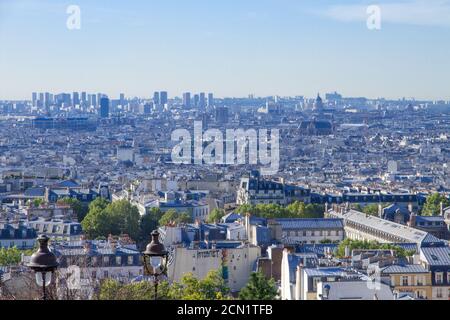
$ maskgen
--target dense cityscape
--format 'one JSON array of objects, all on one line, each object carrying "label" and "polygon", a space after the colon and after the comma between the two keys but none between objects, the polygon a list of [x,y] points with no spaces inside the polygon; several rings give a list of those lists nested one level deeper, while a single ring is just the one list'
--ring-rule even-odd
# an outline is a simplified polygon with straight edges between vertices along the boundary
[{"label": "dense cityscape", "polygon": [[[75,92],[67,93],[34,92],[25,101],[0,101],[0,201],[0,299],[39,299],[44,285],[44,298],[63,300],[95,299],[106,300],[184,299],[205,300],[236,299],[251,300],[450,300],[450,144],[450,101],[390,100],[346,97],[336,92],[316,96],[219,98],[212,93],[180,93],[176,97],[163,90],[148,97],[129,97],[124,93],[114,98],[103,93]],[[279,130],[279,143],[270,148],[271,159],[279,161],[277,173],[265,175],[261,163],[248,161],[255,152],[261,156],[262,140],[252,145],[253,133],[262,129]],[[238,130],[244,132],[243,154],[232,157],[232,162],[207,162],[204,158],[224,151],[216,146],[208,149],[208,142],[230,143],[229,137],[218,139],[217,133]],[[185,163],[174,162],[174,151],[179,141],[172,136],[176,129],[194,133],[196,123],[201,125],[200,144],[202,159],[194,159],[198,134],[188,141],[189,157]],[[52,262],[43,269],[35,252],[40,245],[40,254],[47,252]],[[230,142],[234,153],[239,140]],[[203,134],[216,131],[214,139]],[[214,286],[212,293],[204,288]]]}]

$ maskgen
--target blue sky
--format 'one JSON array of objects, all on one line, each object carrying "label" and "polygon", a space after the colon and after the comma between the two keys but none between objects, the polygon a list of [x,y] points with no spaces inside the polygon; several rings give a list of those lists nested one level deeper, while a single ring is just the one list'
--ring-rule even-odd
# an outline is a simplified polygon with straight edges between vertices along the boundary
[{"label": "blue sky", "polygon": [[[130,96],[150,97],[153,91],[167,89],[172,97],[186,91],[214,92],[216,96],[279,95],[300,95],[313,96],[318,92],[338,91],[347,96],[386,97],[390,98],[413,97],[421,99],[450,99],[450,0],[395,0],[391,1],[325,0],[88,0],[60,1],[56,0],[0,0],[0,99],[16,99],[29,98],[32,91],[67,92],[75,91],[103,92],[116,97],[121,91]],[[366,27],[366,7],[372,4],[380,4],[382,29],[373,32]],[[81,30],[66,29],[67,7],[74,4],[81,8]]]}]

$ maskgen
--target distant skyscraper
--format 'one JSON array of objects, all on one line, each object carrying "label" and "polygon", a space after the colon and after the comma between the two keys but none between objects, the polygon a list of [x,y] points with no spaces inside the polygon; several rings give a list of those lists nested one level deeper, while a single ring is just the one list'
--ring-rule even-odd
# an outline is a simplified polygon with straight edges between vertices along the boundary
[{"label": "distant skyscraper", "polygon": [[32,104],[34,107],[37,106],[37,92],[33,92],[32,95]]},{"label": "distant skyscraper", "polygon": [[73,92],[72,99],[74,107],[76,105],[80,105],[79,93],[77,92]]},{"label": "distant skyscraper", "polygon": [[97,96],[94,94],[92,94],[92,106],[97,107]]},{"label": "distant skyscraper", "polygon": [[154,92],[153,99],[153,103],[156,105],[160,105],[160,93],[158,92]]},{"label": "distant skyscraper", "polygon": [[125,96],[122,92],[120,95],[120,99],[119,97],[120,101],[120,105],[124,106],[125,104]]},{"label": "distant skyscraper", "polygon": [[215,121],[218,123],[224,124],[228,123],[228,108],[226,107],[216,107],[215,110]]},{"label": "distant skyscraper", "polygon": [[214,98],[213,93],[209,93],[208,96],[208,107],[213,107],[214,105]]},{"label": "distant skyscraper", "polygon": [[186,108],[190,108],[191,106],[191,93],[189,92],[187,92],[183,94],[183,106]]},{"label": "distant skyscraper", "polygon": [[50,93],[46,92],[44,95],[44,105],[47,109],[52,103],[50,96]]},{"label": "distant skyscraper", "polygon": [[161,91],[160,94],[160,104],[164,106],[164,105],[168,103],[168,93],[165,91]]},{"label": "distant skyscraper", "polygon": [[106,97],[102,97],[100,101],[100,117],[103,118],[108,118],[109,116],[109,102],[110,102],[108,98]]},{"label": "distant skyscraper", "polygon": [[100,104],[101,98],[102,98],[102,94],[101,93],[97,93],[97,106],[101,105]]},{"label": "distant skyscraper", "polygon": [[88,102],[87,97],[87,96],[86,92],[82,92],[81,95],[81,102],[84,103]]},{"label": "distant skyscraper", "polygon": [[146,115],[150,114],[153,107],[152,103],[147,103],[143,105],[142,104],[142,109],[141,113],[145,115]]},{"label": "distant skyscraper", "polygon": [[200,96],[197,94],[195,94],[194,97],[194,107],[197,108],[199,107]]},{"label": "distant skyscraper", "polygon": [[199,100],[199,108],[203,109],[204,108],[206,107],[206,97],[205,93],[201,92],[203,93],[200,93]]},{"label": "distant skyscraper", "polygon": [[39,99],[38,106],[41,107],[43,106],[44,102],[44,93],[40,92],[42,93],[39,93]]}]

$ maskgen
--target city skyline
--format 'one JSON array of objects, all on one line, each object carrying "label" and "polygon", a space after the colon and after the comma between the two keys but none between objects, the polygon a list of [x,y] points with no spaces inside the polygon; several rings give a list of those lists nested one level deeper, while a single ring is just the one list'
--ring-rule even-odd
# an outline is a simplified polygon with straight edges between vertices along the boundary
[{"label": "city skyline", "polygon": [[165,90],[181,97],[183,92],[214,92],[215,97],[278,96],[304,95],[313,98],[316,94],[337,91],[346,96],[395,99],[412,98],[419,100],[450,100],[446,77],[450,71],[450,66],[447,62],[450,51],[450,42],[444,41],[450,37],[450,1],[380,1],[382,30],[368,30],[366,23],[368,2],[351,0],[339,1],[296,1],[286,0],[281,4],[274,0],[216,3],[205,1],[135,1],[131,3],[117,3],[76,1],[81,11],[81,30],[67,30],[67,7],[72,4],[66,1],[15,1],[5,0],[0,3],[0,37],[4,45],[0,51],[0,100],[29,100],[32,92],[72,92],[76,90],[90,92],[102,92],[114,97],[125,91],[129,96],[151,97],[152,92]]}]

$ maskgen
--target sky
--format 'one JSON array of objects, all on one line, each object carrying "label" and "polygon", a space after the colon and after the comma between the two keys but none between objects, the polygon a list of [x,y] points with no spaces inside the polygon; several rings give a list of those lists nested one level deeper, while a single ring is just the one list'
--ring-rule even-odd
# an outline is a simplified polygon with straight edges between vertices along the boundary
[{"label": "sky", "polygon": [[[430,99],[450,99],[450,0],[252,0],[70,0],[0,0],[0,99],[31,99],[31,91],[56,93],[78,91],[101,92],[116,98],[122,91],[129,97],[151,97],[154,91],[165,90],[172,96],[181,96],[183,92],[213,92],[218,97],[268,96],[273,95],[287,96],[304,95],[311,98],[317,94],[337,91],[345,96]],[[367,6],[377,4],[381,14],[381,30],[370,30],[367,26]],[[66,10],[71,4],[80,7],[80,30],[71,30],[65,24],[70,16]]]}]

